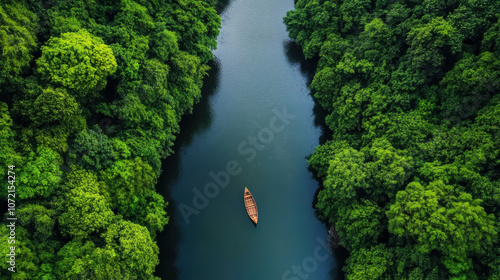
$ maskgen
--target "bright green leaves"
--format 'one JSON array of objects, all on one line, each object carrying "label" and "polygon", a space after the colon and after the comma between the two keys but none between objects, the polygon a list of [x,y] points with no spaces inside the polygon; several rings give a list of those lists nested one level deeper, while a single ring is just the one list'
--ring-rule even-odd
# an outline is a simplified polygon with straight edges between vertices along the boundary
[{"label": "bright green leaves", "polygon": [[[5,174],[7,164],[16,165],[17,198],[27,203],[17,210],[24,218],[15,230],[22,242],[15,248],[20,258],[16,265],[19,270],[12,279],[157,279],[152,275],[158,262],[158,248],[154,243],[155,235],[168,223],[167,202],[155,190],[156,181],[161,172],[161,160],[171,153],[181,117],[190,111],[201,95],[201,88],[220,28],[220,18],[213,7],[214,1],[183,0],[179,1],[81,1],[69,0],[46,3],[31,1],[22,4],[8,1],[0,7],[0,82],[2,90],[0,106],[0,162],[5,163],[0,169]],[[6,198],[6,189],[1,189],[2,196]],[[42,47],[37,46],[37,40],[44,42]],[[32,56],[38,56],[35,64]]]},{"label": "bright green leaves", "polygon": [[111,49],[99,38],[93,36],[83,29],[78,32],[65,33],[58,37],[52,37],[42,48],[42,55],[37,61],[38,71],[44,79],[55,85],[59,85],[64,87],[72,92],[77,96],[84,96],[95,90],[101,90],[106,86],[106,77],[115,72],[117,65]]},{"label": "bright green leaves", "polygon": [[290,37],[296,40],[299,44],[303,46],[306,58],[311,58],[318,54],[323,42],[328,34],[327,30],[331,30],[333,31],[338,29],[338,19],[339,13],[336,6],[333,2],[327,1],[320,3],[321,1],[314,0],[310,1],[301,1],[297,2],[297,7],[300,7],[300,9],[289,11],[284,19]]},{"label": "bright green leaves", "polygon": [[[391,206],[391,210],[387,214],[389,218],[389,230],[393,233],[399,236],[403,236],[406,232],[417,236],[421,233],[425,233],[422,227],[429,221],[420,218],[426,217],[424,213],[419,213],[421,211],[427,211],[431,213],[436,212],[439,207],[436,193],[430,190],[425,190],[418,182],[413,182],[408,185],[404,191],[398,192],[396,201],[402,203]],[[416,216],[412,213],[417,213]],[[423,251],[430,251],[428,249]]]},{"label": "bright green leaves", "polygon": [[107,228],[115,214],[110,210],[108,202],[102,194],[101,187],[97,180],[97,178],[93,173],[82,170],[72,172],[67,179],[66,186],[69,190],[66,196],[65,205],[61,208],[65,210],[59,217],[59,223],[61,227],[61,232],[66,235],[78,239],[87,238],[90,234],[94,234],[102,231]]},{"label": "bright green leaves", "polygon": [[154,185],[156,181],[152,169],[148,164],[143,162],[140,158],[136,158],[133,160],[129,160],[117,161],[108,169],[102,172],[101,176],[105,183],[110,183],[110,191],[111,195],[117,198],[112,200],[118,205],[123,205],[123,207],[133,207],[133,202],[138,200],[139,198],[145,196],[154,190]]},{"label": "bright green leaves", "polygon": [[341,245],[350,251],[360,249],[368,245],[376,245],[379,237],[386,226],[383,212],[379,206],[368,200],[363,200],[360,204],[357,203],[338,209],[339,213],[337,222],[334,224],[339,234],[340,242]]},{"label": "bright green leaves", "polygon": [[349,147],[346,141],[339,142],[333,141],[327,141],[325,144],[317,147],[308,162],[311,167],[317,172],[317,176],[323,179],[326,177],[329,168],[330,162],[335,156],[339,151]]},{"label": "bright green leaves", "polygon": [[27,114],[35,126],[39,126],[45,124],[65,124],[70,123],[72,119],[78,116],[81,112],[79,105],[75,100],[75,98],[67,93],[65,89],[59,88],[55,89],[49,88],[42,91],[42,92],[29,107]]},{"label": "bright green leaves", "polygon": [[151,238],[147,229],[131,222],[122,220],[122,221],[111,225],[108,229],[102,236],[106,242],[106,249],[110,249],[115,252],[116,256],[114,259],[117,263],[121,271],[126,271],[130,273],[133,278],[143,275],[151,275],[154,271],[155,266],[159,263],[158,256],[159,251],[158,247]]},{"label": "bright green leaves", "polygon": [[324,189],[319,192],[317,206],[323,213],[325,217],[329,217],[330,221],[337,221],[340,219],[339,208],[345,208],[353,203],[357,203],[363,198],[367,198],[378,203],[384,202],[393,197],[395,191],[401,188],[411,177],[411,171],[413,167],[413,163],[412,158],[406,156],[403,151],[396,150],[385,140],[381,139],[377,139],[370,148],[365,148],[361,152],[349,147],[338,149],[335,155],[327,155],[330,159],[327,175],[324,181]]},{"label": "bright green leaves", "polygon": [[469,118],[475,115],[480,108],[484,107],[488,101],[500,88],[500,59],[494,54],[490,52],[483,52],[478,56],[474,56],[466,53],[463,58],[455,64],[454,68],[448,72],[441,82],[444,89],[442,96],[442,109],[446,117],[452,121],[461,121]]},{"label": "bright green leaves", "polygon": [[211,51],[216,48],[217,44],[216,39],[219,33],[220,23],[220,17],[213,8],[205,1],[187,0],[183,0],[171,5],[172,12],[164,15],[167,29],[176,33],[179,43],[180,49],[190,54],[198,57],[202,63],[206,63],[213,58]]},{"label": "bright green leaves", "polygon": [[461,36],[452,25],[441,17],[437,17],[427,24],[415,27],[408,33],[407,41],[410,46],[408,51],[409,59],[411,59],[411,67],[414,67],[420,71],[425,71],[427,75],[436,74],[439,67],[443,65],[446,56],[450,53],[458,53],[461,49]]},{"label": "bright green leaves", "polygon": [[170,60],[172,56],[176,54],[179,50],[177,37],[175,33],[171,31],[165,29],[160,31],[155,35],[155,39],[152,41],[153,47],[151,48],[153,53],[163,62],[166,62]]},{"label": "bright green leaves", "polygon": [[[322,107],[328,111],[332,111],[333,103],[338,95],[338,91],[340,84],[340,78],[337,74],[336,69],[331,67],[323,67],[320,71],[316,73],[310,87],[316,92],[314,96]],[[337,94],[332,94],[332,89],[336,89],[335,92]]]},{"label": "bright green leaves", "polygon": [[446,185],[440,181],[435,181],[424,187],[416,182],[410,183],[404,191],[398,192],[395,204],[391,205],[390,209],[387,213],[389,220],[389,231],[397,236],[413,238],[417,242],[419,251],[426,253],[437,250],[443,254],[443,264],[447,267],[451,274],[460,274],[472,268],[467,257],[475,253],[481,253],[494,243],[497,233],[493,215],[488,215],[480,205],[481,200],[473,200],[470,194],[455,191],[452,186]]},{"label": "bright green leaves", "polygon": [[346,279],[358,280],[387,279],[386,277],[383,277],[386,272],[393,264],[397,260],[393,260],[393,253],[384,245],[379,245],[369,248],[363,248],[357,251],[354,251],[348,259],[344,270],[347,274]]},{"label": "bright green leaves", "polygon": [[346,33],[352,30],[354,26],[363,26],[368,21],[371,16],[369,12],[371,5],[371,1],[367,0],[346,0],[348,1],[343,1],[339,8],[341,14],[343,26],[342,31]]},{"label": "bright green leaves", "polygon": [[364,165],[365,157],[363,153],[357,151],[352,148],[347,148],[338,152],[330,162],[330,165],[324,185],[324,189],[319,192],[317,206],[322,212],[325,218],[330,219],[333,223],[338,217],[338,207],[344,207],[353,202],[356,198],[358,189],[365,189],[369,187],[367,180],[368,172]]},{"label": "bright green leaves", "polygon": [[89,256],[95,249],[95,245],[92,241],[82,242],[81,240],[75,239],[65,244],[57,253],[57,260],[54,273],[60,278],[71,279],[80,278],[82,279],[87,278],[91,278],[95,272],[90,267],[92,261]]},{"label": "bright green leaves", "polygon": [[408,181],[411,177],[414,163],[412,158],[407,156],[405,151],[397,150],[385,139],[376,139],[370,148],[364,148],[362,151],[369,156],[369,160],[366,164],[367,169],[370,170],[371,180],[371,189],[369,192],[375,197],[386,195],[390,198],[394,198],[394,192]]},{"label": "bright green leaves", "polygon": [[[8,105],[0,101],[0,162],[4,163],[3,166],[0,166],[0,171],[3,174],[7,174],[7,166],[12,165],[16,165],[20,163],[21,159],[16,152],[14,148],[14,132],[12,128],[13,122],[11,117],[9,111]],[[6,192],[7,188],[3,188],[0,192],[1,195],[7,196]]]},{"label": "bright green leaves", "polygon": [[54,235],[54,231],[56,211],[48,209],[41,205],[35,204],[30,204],[23,206],[18,210],[17,214],[23,217],[23,219],[19,221],[22,226],[29,231],[32,232],[32,237],[38,241],[42,242],[46,241]]},{"label": "bright green leaves", "polygon": [[146,226],[153,236],[157,230],[162,230],[164,226],[168,223],[168,218],[165,211],[166,204],[162,197],[155,192],[154,187],[156,179],[151,166],[144,162],[138,157],[133,160],[127,160],[117,161],[108,169],[102,172],[100,176],[109,188],[108,192],[110,196],[112,208],[125,217],[137,223]]},{"label": "bright green leaves", "polygon": [[[62,247],[57,254],[57,264],[55,270],[56,275],[61,278],[70,279],[155,279],[152,275],[154,268],[158,263],[158,255],[159,251],[157,246],[151,238],[147,229],[131,222],[121,220],[116,223],[111,224],[107,229],[100,237],[98,242],[86,241],[86,242],[76,239],[69,242]],[[98,243],[102,243],[102,247],[97,246]]]},{"label": "bright green leaves", "polygon": [[22,226],[16,224],[15,230],[16,234],[15,244],[8,244],[9,238],[10,230],[3,222],[0,227],[0,242],[6,245],[0,248],[0,254],[7,257],[7,254],[10,254],[10,247],[15,246],[15,273],[12,273],[12,278],[3,277],[6,274],[11,272],[7,270],[10,265],[4,257],[4,261],[0,262],[0,269],[3,269],[2,278],[6,279],[21,280],[26,280],[33,279],[40,271],[40,259],[36,251],[36,241],[31,241],[29,234]]},{"label": "bright green leaves", "polygon": [[3,84],[5,78],[11,75],[15,75],[20,74],[22,70],[28,66],[33,56],[32,53],[36,46],[36,27],[38,19],[36,15],[27,9],[22,3],[16,2],[0,6],[0,84]]},{"label": "bright green leaves", "polygon": [[62,163],[62,158],[58,153],[49,148],[43,146],[39,146],[36,152],[31,152],[26,161],[19,169],[20,171],[17,181],[20,182],[16,188],[16,192],[20,199],[40,198],[42,197],[47,198],[52,195],[61,180],[62,172],[59,167]]},{"label": "bright green leaves", "polygon": [[144,32],[149,33],[156,26],[146,7],[142,6],[134,1],[130,0],[122,0],[120,4],[121,4],[120,11],[116,17],[116,23],[119,25],[124,26],[128,28],[137,32]]},{"label": "bright green leaves", "polygon": [[[31,124],[29,128],[23,130],[22,133],[26,135],[21,138],[28,138],[23,144],[25,149],[29,150],[30,144],[42,145],[60,153],[66,152],[67,148],[67,140],[72,134],[83,129],[86,124],[85,120],[81,114],[81,107],[74,97],[62,88],[51,88],[43,89],[35,83],[34,79],[30,79],[27,83],[25,93],[14,104],[14,112],[21,114],[25,120]],[[34,136],[35,142],[31,141]]]},{"label": "bright green leaves", "polygon": [[494,1],[371,1],[357,0],[336,2],[312,0],[300,0],[284,19],[289,34],[302,48],[306,58],[319,57],[316,73],[311,84],[315,99],[327,112],[326,123],[332,131],[332,139],[316,149],[308,162],[323,182],[324,188],[319,191],[316,205],[324,219],[335,224],[341,244],[351,252],[345,268],[347,279],[496,279],[499,274],[498,262],[491,261],[499,254],[494,250],[500,212],[500,138],[498,106],[500,37],[499,5]]},{"label": "bright green leaves", "polygon": [[171,74],[169,91],[178,103],[178,106],[174,107],[180,116],[182,114],[186,112],[190,112],[192,107],[198,100],[201,96],[201,87],[203,78],[208,70],[208,66],[201,64],[201,61],[198,57],[182,52],[172,60]]}]

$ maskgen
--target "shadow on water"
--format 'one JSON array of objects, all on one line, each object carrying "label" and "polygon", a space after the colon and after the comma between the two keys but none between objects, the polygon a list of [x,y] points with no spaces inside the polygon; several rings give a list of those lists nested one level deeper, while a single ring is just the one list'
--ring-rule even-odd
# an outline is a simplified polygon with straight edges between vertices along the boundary
[{"label": "shadow on water", "polygon": [[200,102],[193,107],[193,114],[185,115],[180,123],[181,133],[177,136],[174,147],[174,153],[165,159],[162,163],[163,172],[159,179],[157,186],[159,192],[168,203],[167,212],[170,218],[169,223],[161,233],[157,237],[157,242],[160,249],[160,263],[157,267],[155,275],[163,279],[179,280],[179,273],[176,264],[181,238],[178,226],[179,221],[176,214],[177,209],[176,204],[171,196],[170,187],[177,180],[179,175],[180,157],[180,152],[183,146],[190,144],[194,136],[206,130],[210,127],[212,120],[212,112],[210,106],[210,100],[214,93],[217,89],[219,81],[220,65],[218,59],[214,58],[215,59],[207,64],[212,68],[208,71],[208,75],[204,80]]},{"label": "shadow on water", "polygon": [[[310,59],[306,59],[304,55],[300,46],[295,41],[290,39],[291,40],[286,40],[283,44],[285,53],[287,58],[287,61],[292,64],[299,64],[301,73],[307,78],[307,86],[309,87],[314,77],[315,71],[317,66],[318,60],[317,58]],[[315,102],[313,108],[314,122],[314,126],[322,128],[322,134],[320,138],[320,144],[324,144],[328,139],[331,139],[331,132],[325,123],[325,119],[328,114],[328,112],[321,107],[318,102]],[[311,90],[310,94],[314,98],[313,92]]]},{"label": "shadow on water", "polygon": [[307,85],[309,86],[314,76],[314,72],[317,64],[317,59],[306,59],[304,55],[300,46],[293,40],[289,39],[284,41],[283,45],[285,54],[288,62],[292,64],[299,64],[301,73],[307,78]]},{"label": "shadow on water", "polygon": [[217,12],[219,15],[223,13],[230,1],[231,0],[218,0],[215,7]]},{"label": "shadow on water", "polygon": [[[288,62],[292,64],[298,64],[301,72],[307,79],[307,86],[309,87],[313,79],[318,62],[318,58],[310,59],[306,59],[302,51],[302,49],[294,40],[286,40],[283,45]],[[332,132],[326,124],[325,120],[328,114],[328,112],[315,100],[314,107],[313,106],[314,124],[315,126],[321,128],[322,132],[319,141],[320,145],[324,144],[327,140],[332,139]],[[344,279],[344,274],[341,268],[343,267],[348,256],[347,250],[341,247],[334,249],[332,249],[338,264],[332,268],[329,274],[331,279]],[[316,172],[309,166],[309,170],[317,181],[319,186],[314,196],[312,203],[312,207],[315,211],[316,217],[321,220],[319,216],[319,211],[315,206],[317,202],[317,197],[321,189],[323,189],[323,185],[321,179],[316,176]],[[325,222],[325,231],[329,231],[329,225]],[[311,96],[314,98],[314,93],[310,91]],[[306,160],[310,158],[309,155]]]},{"label": "shadow on water", "polygon": [[177,136],[174,149],[175,153],[182,146],[190,144],[195,136],[209,129],[212,119],[213,114],[212,109],[210,106],[210,101],[211,97],[218,88],[220,69],[220,63],[216,56],[214,59],[208,63],[210,70],[208,71],[208,75],[204,80],[203,86],[201,90],[202,96],[198,104],[194,105],[192,110],[193,114],[185,114],[179,124],[181,131],[181,133]]}]

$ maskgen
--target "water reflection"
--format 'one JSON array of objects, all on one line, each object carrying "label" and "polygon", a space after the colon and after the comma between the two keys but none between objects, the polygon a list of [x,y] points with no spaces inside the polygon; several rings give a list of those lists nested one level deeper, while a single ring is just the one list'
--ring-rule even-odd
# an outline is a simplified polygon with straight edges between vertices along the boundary
[{"label": "water reflection", "polygon": [[[320,107],[314,107],[306,86],[311,82],[316,63],[304,58],[299,46],[288,38],[281,20],[285,13],[292,8],[289,0],[278,2],[262,0],[231,1],[233,8],[225,8],[229,1],[219,1],[218,11],[226,10],[225,38],[218,37],[220,49],[216,52],[225,65],[222,72],[217,61],[213,62],[210,76],[205,81],[202,100],[194,109],[194,114],[184,118],[181,124],[182,133],[178,137],[174,149],[176,153],[163,162],[164,172],[158,184],[159,191],[170,203],[168,209],[171,220],[164,233],[158,236],[160,251],[160,263],[156,275],[171,279],[279,279],[284,271],[294,263],[301,262],[317,244],[313,242],[317,236],[326,237],[327,228],[314,218],[311,206],[312,194],[317,185],[306,170],[307,165],[303,158],[317,143],[323,124],[324,116],[319,114]],[[244,166],[246,172],[232,182],[236,186],[251,185],[260,191],[259,204],[263,213],[267,213],[258,228],[251,229],[241,204],[240,191],[233,188],[227,188],[207,210],[187,229],[177,208],[181,202],[192,202],[192,186],[203,186],[209,169],[217,170],[232,156],[231,151],[237,148],[230,145],[235,138],[235,145],[247,137],[250,130],[246,125],[250,119],[259,125],[269,120],[268,110],[276,105],[294,108],[294,113],[301,117],[281,134],[265,153],[261,153],[259,160]],[[334,257],[316,270],[316,275],[322,275],[321,279],[335,274],[336,262]],[[280,191],[285,185],[291,190],[284,199],[276,199],[284,193]],[[284,219],[285,215],[292,215],[296,220]],[[249,261],[258,269],[248,268]],[[173,201],[174,195],[177,200],[177,206]]]},{"label": "water reflection", "polygon": [[[300,46],[294,40],[286,40],[283,45],[287,60],[291,64],[299,64],[301,73],[307,78],[307,86],[309,87],[313,79],[318,60],[314,59],[307,60],[304,55]],[[325,119],[328,113],[318,102],[315,102],[313,107],[314,125],[321,128],[322,132],[319,140],[320,144],[324,144],[328,140],[332,138],[332,132],[326,124]],[[342,279],[344,278],[342,270],[340,268],[344,266],[345,259],[347,258],[347,251],[343,248],[338,248],[334,251],[335,259],[339,262],[338,265],[333,265],[329,273],[330,279]],[[319,186],[314,196],[311,206],[315,211],[315,215],[319,218],[319,211],[315,206],[317,202],[317,197],[319,192],[323,187],[322,182],[315,174],[311,167],[308,167],[309,171],[314,174],[315,179],[317,180]],[[328,231],[329,225],[325,224],[325,231]],[[314,93],[310,91],[311,96],[314,98]],[[306,159],[306,160],[310,158],[310,154]]]},{"label": "water reflection", "polygon": [[193,114],[185,115],[180,124],[182,132],[178,135],[173,149],[175,153],[162,161],[162,166],[164,174],[160,177],[157,185],[159,194],[160,192],[169,204],[167,208],[167,212],[170,217],[169,224],[165,227],[164,231],[157,236],[157,242],[160,249],[160,263],[156,269],[155,276],[166,278],[167,274],[169,279],[175,280],[179,280],[179,271],[175,263],[179,253],[179,244],[182,242],[177,219],[177,207],[171,195],[171,187],[177,180],[179,176],[180,158],[182,147],[190,144],[195,135],[209,129],[212,122],[212,111],[210,105],[210,100],[219,85],[220,63],[216,57],[213,61],[209,62],[210,69],[202,87],[202,97],[199,103],[194,106],[193,110]]},{"label": "water reflection", "polygon": [[307,85],[309,86],[312,81],[317,62],[316,59],[311,59],[307,60],[303,54],[301,47],[293,40],[290,39],[283,42],[283,46],[284,50],[287,60],[290,64],[299,64],[301,73],[307,78]]},{"label": "water reflection", "polygon": [[230,1],[231,0],[221,0],[217,1],[217,3],[215,7],[217,12],[218,12],[219,15],[223,13]]},{"label": "water reflection", "polygon": [[[311,86],[310,85],[314,77],[314,73],[317,65],[317,58],[313,59],[306,59],[304,55],[300,46],[293,40],[286,40],[283,44],[284,50],[287,60],[291,64],[298,64],[301,72],[307,79],[307,86]],[[331,132],[327,126],[326,127],[325,119],[328,114],[316,101],[313,108],[314,126],[322,128],[322,134],[320,137],[320,144],[324,143],[329,139],[331,139]],[[315,97],[312,91],[310,91],[311,96]]]},{"label": "water reflection", "polygon": [[182,131],[177,137],[175,146],[184,146],[190,144],[194,136],[203,132],[210,128],[212,121],[213,113],[210,104],[211,98],[218,88],[220,71],[220,63],[216,56],[213,60],[208,63],[208,64],[211,69],[207,72],[209,76],[205,77],[203,86],[201,90],[202,96],[199,103],[193,106],[193,114],[188,114],[184,115],[182,120],[179,125]]}]

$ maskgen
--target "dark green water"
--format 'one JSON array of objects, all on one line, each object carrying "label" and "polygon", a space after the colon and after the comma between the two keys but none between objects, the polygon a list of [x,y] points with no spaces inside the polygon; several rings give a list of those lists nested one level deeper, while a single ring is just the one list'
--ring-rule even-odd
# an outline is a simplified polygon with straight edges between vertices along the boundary
[{"label": "dark green water", "polygon": [[[176,154],[163,163],[164,172],[158,186],[160,192],[170,201],[169,212],[171,219],[164,232],[158,236],[161,254],[157,275],[164,279],[220,279],[224,280],[263,279],[336,279],[337,259],[326,250],[327,230],[315,216],[312,202],[318,185],[308,167],[306,159],[319,143],[323,131],[316,117],[314,103],[307,87],[311,72],[298,47],[290,41],[282,20],[288,10],[293,9],[293,0],[232,0],[222,11],[222,27],[210,76],[206,79],[201,102],[194,109],[194,114],[185,118],[181,124],[181,133],[176,141]],[[259,209],[259,222],[256,228],[249,219],[243,205],[243,192],[245,185],[253,193]]]}]

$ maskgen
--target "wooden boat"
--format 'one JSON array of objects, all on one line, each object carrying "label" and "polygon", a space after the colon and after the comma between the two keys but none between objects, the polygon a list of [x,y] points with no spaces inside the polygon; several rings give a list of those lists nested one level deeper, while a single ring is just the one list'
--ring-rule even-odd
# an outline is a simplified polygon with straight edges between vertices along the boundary
[{"label": "wooden boat", "polygon": [[245,187],[244,194],[244,201],[246,209],[246,210],[251,220],[256,224],[257,224],[258,220],[258,213],[257,206],[255,200],[249,190]]}]

